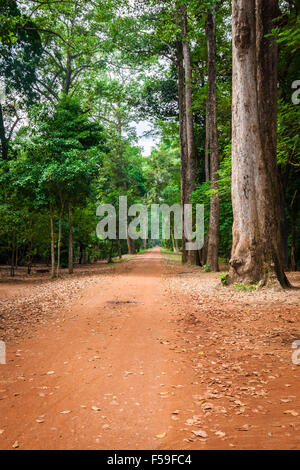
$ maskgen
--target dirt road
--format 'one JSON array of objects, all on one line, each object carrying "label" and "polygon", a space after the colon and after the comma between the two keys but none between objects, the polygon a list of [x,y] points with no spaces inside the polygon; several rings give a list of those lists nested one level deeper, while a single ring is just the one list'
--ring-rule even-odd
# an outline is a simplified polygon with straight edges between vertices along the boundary
[{"label": "dirt road", "polygon": [[[261,412],[268,407],[263,396],[250,398],[256,400],[250,411],[241,410],[243,403],[233,403],[233,408],[222,406],[224,400],[239,401],[226,387],[221,397],[215,389],[210,399],[204,394],[212,387],[211,372],[199,379],[199,364],[197,374],[194,366],[205,353],[203,341],[194,335],[202,325],[187,324],[183,317],[195,308],[184,295],[172,294],[166,279],[170,269],[157,248],[117,266],[114,273],[86,288],[81,298],[37,329],[32,338],[20,340],[18,344],[8,344],[7,365],[0,365],[0,449],[126,449],[299,448],[299,407],[289,398],[278,416],[271,418],[277,407],[271,395],[267,399],[272,414]],[[288,396],[298,398],[299,370],[296,366],[286,372],[290,377],[280,376],[282,388],[288,382]],[[178,263],[175,270],[183,270]],[[214,405],[221,398],[220,406]],[[271,385],[270,394],[275,393]]]}]

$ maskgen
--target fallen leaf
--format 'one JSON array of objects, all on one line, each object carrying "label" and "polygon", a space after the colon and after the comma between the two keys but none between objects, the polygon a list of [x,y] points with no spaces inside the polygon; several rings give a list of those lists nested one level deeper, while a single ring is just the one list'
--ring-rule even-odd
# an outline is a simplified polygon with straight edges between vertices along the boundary
[{"label": "fallen leaf", "polygon": [[248,424],[246,424],[238,428],[237,429],[237,430],[242,431],[247,431],[252,427]]},{"label": "fallen leaf", "polygon": [[96,406],[92,406],[91,409],[95,411],[100,411],[101,409],[100,408]]},{"label": "fallen leaf", "polygon": [[205,401],[205,399],[203,399],[201,400],[193,402],[197,405],[202,405]]},{"label": "fallen leaf", "polygon": [[65,410],[60,412],[62,414],[67,414],[71,413],[71,410]]},{"label": "fallen leaf", "polygon": [[205,438],[209,437],[208,436],[207,433],[203,430],[198,430],[200,431],[196,430],[198,431],[192,431],[192,433],[198,437]]},{"label": "fallen leaf", "polygon": [[294,410],[287,410],[283,412],[285,413],[283,414],[290,414],[295,417],[298,416],[298,412],[297,412]]},{"label": "fallen leaf", "polygon": [[164,433],[156,435],[156,438],[162,439],[163,438],[166,436],[166,432],[164,432]]},{"label": "fallen leaf", "polygon": [[19,446],[18,440],[17,442],[16,440],[12,446],[12,448],[18,448]]}]

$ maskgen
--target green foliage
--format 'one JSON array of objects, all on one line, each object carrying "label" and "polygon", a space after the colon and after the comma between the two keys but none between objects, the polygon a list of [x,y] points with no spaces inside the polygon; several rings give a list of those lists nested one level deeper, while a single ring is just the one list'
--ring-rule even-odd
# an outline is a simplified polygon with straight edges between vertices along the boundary
[{"label": "green foliage", "polygon": [[219,277],[220,277],[220,278],[222,285],[226,286],[227,284],[228,273],[226,273],[222,272]]},{"label": "green foliage", "polygon": [[203,268],[204,272],[210,272],[211,270],[209,265],[205,264],[204,263]]},{"label": "green foliage", "polygon": [[81,197],[89,192],[89,186],[99,167],[101,154],[104,142],[103,129],[98,125],[89,121],[87,116],[81,108],[77,100],[64,96],[49,117],[49,107],[42,106],[35,110],[33,122],[33,128],[24,130],[16,140],[15,145],[15,150],[21,157],[9,163],[9,169],[12,174],[12,184],[15,189],[29,195],[33,193],[35,205],[42,206],[51,202],[60,205],[64,202],[74,200]]}]

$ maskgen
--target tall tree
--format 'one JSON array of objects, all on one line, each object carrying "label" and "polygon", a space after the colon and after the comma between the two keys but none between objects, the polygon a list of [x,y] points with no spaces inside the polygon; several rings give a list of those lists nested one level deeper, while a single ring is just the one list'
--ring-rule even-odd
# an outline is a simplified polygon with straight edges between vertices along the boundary
[{"label": "tall tree", "polygon": [[[185,88],[185,77],[183,63],[183,50],[182,41],[178,39],[176,48],[177,54],[177,64],[178,86],[178,99],[179,121],[180,154],[181,160],[181,203],[184,208],[184,204],[188,202],[187,197],[187,184],[186,180],[187,170],[187,144],[186,121],[186,105],[184,92]],[[188,260],[186,246],[185,248],[186,241],[184,231],[183,229],[184,225],[184,211],[182,211],[182,263],[185,264]]]},{"label": "tall tree", "polygon": [[289,285],[283,269],[280,212],[279,187],[276,154],[277,94],[277,44],[271,39],[266,37],[274,27],[274,20],[278,15],[278,0],[233,0],[233,94],[232,113],[233,119],[232,142],[232,195],[234,222],[233,227],[233,242],[228,281],[249,283],[258,282],[262,285],[281,284],[284,288]]},{"label": "tall tree", "polygon": [[[183,183],[184,197],[184,203],[190,203],[190,194],[194,191],[195,187],[196,152],[194,133],[193,105],[192,90],[193,85],[192,80],[192,68],[190,43],[188,35],[188,26],[187,7],[182,5],[181,10],[182,42],[184,65],[185,87],[184,86],[185,98],[185,113],[186,145],[187,149],[186,174],[182,177],[186,179]],[[196,264],[196,250],[188,250],[187,255],[187,261],[191,264]]]},{"label": "tall tree", "polygon": [[208,237],[207,258],[206,262],[212,271],[219,271],[218,260],[219,238],[219,218],[220,204],[218,190],[218,175],[219,163],[218,140],[217,115],[217,97],[216,74],[216,62],[215,39],[216,14],[214,5],[213,11],[208,14],[205,25],[208,57],[208,89],[207,112],[207,126],[208,136],[206,137],[208,141],[210,177],[211,187],[214,192],[210,202],[210,216]]}]

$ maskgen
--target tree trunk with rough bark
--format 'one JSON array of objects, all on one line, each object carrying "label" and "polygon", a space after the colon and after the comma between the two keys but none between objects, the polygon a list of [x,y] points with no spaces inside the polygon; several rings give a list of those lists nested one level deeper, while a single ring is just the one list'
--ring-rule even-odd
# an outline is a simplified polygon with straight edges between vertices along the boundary
[{"label": "tree trunk with rough bark", "polygon": [[72,226],[72,211],[71,204],[69,201],[68,206],[68,266],[69,274],[72,274],[73,272],[73,245]]},{"label": "tree trunk with rough bark", "polygon": [[8,144],[9,146],[8,140],[6,136],[5,128],[4,123],[3,111],[1,103],[0,104],[0,133],[1,151],[2,159],[5,160],[9,159],[8,158]]},{"label": "tree trunk with rough bark", "polygon": [[11,259],[10,276],[13,277],[14,277],[15,273],[15,253],[16,243],[15,241],[16,237],[14,232],[12,246]]},{"label": "tree trunk with rough bark", "polygon": [[292,271],[296,271],[297,267],[296,262],[296,216],[294,208],[294,201],[296,197],[297,193],[297,190],[296,190],[293,197],[290,205],[289,206],[289,212],[291,220],[291,262],[290,266]]},{"label": "tree trunk with rough bark", "polygon": [[208,102],[206,105],[206,112],[205,129],[206,127],[205,134],[205,181],[210,181],[210,169],[209,154],[210,150],[209,133],[210,126],[209,121],[208,106]]},{"label": "tree trunk with rough bark", "polygon": [[112,263],[113,260],[112,259],[113,245],[114,247],[114,240],[110,240],[110,249],[108,255],[107,263],[109,264]]},{"label": "tree trunk with rough bark", "polygon": [[[208,91],[207,114],[208,125],[207,128],[209,135],[208,139],[209,145],[209,160],[211,189],[218,191],[218,174],[219,164],[218,141],[217,116],[217,98],[216,75],[216,63],[215,40],[215,29],[216,15],[214,11],[208,14],[205,25],[208,57]],[[210,214],[208,238],[207,259],[207,263],[212,271],[219,271],[218,257],[219,245],[219,217],[220,205],[218,192],[210,200]]]},{"label": "tree trunk with rough bark", "polygon": [[51,278],[54,278],[55,276],[55,257],[54,238],[54,232],[53,213],[53,208],[51,202],[49,205],[50,224],[50,228],[51,246]]},{"label": "tree trunk with rough bark", "polygon": [[122,257],[122,249],[121,242],[118,236],[117,240],[118,256],[120,260]]},{"label": "tree trunk with rough bark", "polygon": [[[183,62],[183,50],[182,41],[177,41],[177,63],[178,85],[178,97],[179,119],[180,146],[181,168],[181,203],[183,208],[185,203],[187,203],[186,197],[187,197],[187,146],[186,123],[185,98],[184,92],[185,88],[185,80]],[[182,211],[182,262],[184,265],[187,261],[187,252],[185,247],[186,241],[184,231],[183,229],[184,225],[184,211]]]},{"label": "tree trunk with rough bark", "polygon": [[233,242],[228,282],[257,283],[264,285],[280,285],[284,287],[290,286],[283,269],[282,244],[280,226],[280,201],[278,172],[276,158],[277,87],[277,44],[266,36],[273,27],[273,19],[278,16],[278,0],[233,0],[233,102],[232,157],[232,197],[234,221],[233,226]]},{"label": "tree trunk with rough bark", "polygon": [[57,253],[57,265],[56,276],[59,277],[60,271],[60,261],[61,247],[62,229],[62,224],[61,226],[63,211],[64,207],[64,203],[62,201],[59,215],[58,234]]},{"label": "tree trunk with rough bark", "polygon": [[[181,7],[182,21],[182,29],[183,43],[182,41],[184,63],[185,85],[185,108],[186,126],[187,156],[186,179],[186,203],[190,203],[190,194],[194,191],[195,187],[196,152],[195,146],[193,122],[192,97],[192,72],[191,55],[190,44],[187,36],[188,34],[188,24],[186,8],[185,6]],[[187,255],[187,259],[190,264],[196,264],[196,250],[188,250]]]},{"label": "tree trunk with rough bark", "polygon": [[136,253],[135,245],[134,244],[134,239],[133,241],[129,235],[128,226],[127,228],[127,240],[128,254],[131,254],[135,255]]}]

